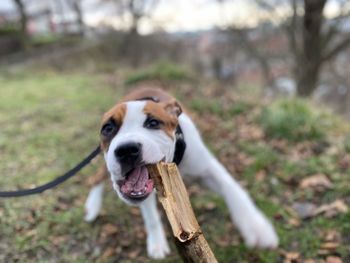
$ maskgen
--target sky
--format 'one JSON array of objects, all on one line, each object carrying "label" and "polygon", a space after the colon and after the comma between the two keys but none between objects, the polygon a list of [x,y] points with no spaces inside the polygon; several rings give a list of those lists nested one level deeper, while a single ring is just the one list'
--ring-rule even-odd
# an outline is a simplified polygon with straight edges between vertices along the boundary
[{"label": "sky", "polygon": [[[219,5],[219,1],[211,0],[160,0],[152,15],[152,19],[143,19],[140,24],[140,33],[145,34],[149,33],[158,28],[169,32],[205,30],[215,27],[225,27],[226,25],[234,23],[240,25],[252,26],[256,25],[263,14],[257,10],[255,6],[251,4],[249,0],[240,0],[222,1]],[[129,24],[130,20],[127,16],[121,17],[116,15],[116,9],[114,4],[108,3],[102,5],[100,0],[82,0],[84,12],[84,20],[87,25],[92,26],[96,26],[102,23],[120,29],[126,28]],[[57,9],[57,1],[61,1],[65,7],[65,15],[69,16],[69,8],[64,4],[65,0],[47,0],[45,1],[29,0],[32,4],[32,9],[43,3]],[[331,16],[337,12],[337,7],[336,0],[330,0],[326,7],[326,11],[327,16]],[[14,10],[13,0],[0,0],[0,10]],[[283,13],[284,9],[279,11]]]},{"label": "sky", "polygon": [[[223,26],[229,22],[233,21],[243,24],[255,23],[250,17],[253,7],[247,3],[247,0],[235,0],[219,5],[217,1],[207,0],[174,0],[170,1],[165,0],[161,0],[152,14],[152,19],[143,19],[140,28],[141,33],[150,33],[154,28],[161,27],[163,30],[172,32],[177,31],[191,31],[211,28],[215,26]],[[105,15],[96,13],[86,17],[86,22],[91,25],[95,24],[104,19]],[[129,19],[125,16],[124,21],[117,18],[106,18],[109,22],[117,27],[121,27]]]}]

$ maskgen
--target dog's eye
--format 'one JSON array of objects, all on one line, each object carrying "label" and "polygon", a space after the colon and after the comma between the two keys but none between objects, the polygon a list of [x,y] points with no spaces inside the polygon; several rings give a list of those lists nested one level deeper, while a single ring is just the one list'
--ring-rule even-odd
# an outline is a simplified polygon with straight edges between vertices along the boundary
[{"label": "dog's eye", "polygon": [[109,121],[105,124],[103,126],[101,130],[101,135],[105,136],[107,137],[112,135],[116,132],[117,128],[117,127],[114,121],[111,120]]},{"label": "dog's eye", "polygon": [[144,127],[150,129],[159,129],[162,122],[156,119],[152,118],[147,118],[144,124]]}]

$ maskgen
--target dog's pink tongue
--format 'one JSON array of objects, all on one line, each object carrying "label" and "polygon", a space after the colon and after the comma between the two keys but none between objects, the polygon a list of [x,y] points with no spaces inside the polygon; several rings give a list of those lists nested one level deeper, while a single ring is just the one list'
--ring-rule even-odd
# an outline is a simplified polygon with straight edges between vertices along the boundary
[{"label": "dog's pink tongue", "polygon": [[144,190],[144,189],[149,178],[147,169],[144,165],[143,167],[138,167],[133,170],[128,176],[127,180],[124,185],[123,185],[121,190],[125,193],[138,192]]}]

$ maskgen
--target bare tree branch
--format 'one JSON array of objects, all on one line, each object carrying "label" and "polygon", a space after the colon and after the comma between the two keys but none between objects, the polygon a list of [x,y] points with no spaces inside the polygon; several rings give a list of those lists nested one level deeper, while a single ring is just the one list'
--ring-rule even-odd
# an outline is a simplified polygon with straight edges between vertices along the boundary
[{"label": "bare tree branch", "polygon": [[329,51],[327,53],[323,55],[322,60],[323,62],[329,60],[333,58],[338,54],[345,49],[350,46],[350,36],[348,36],[348,37],[344,39],[336,45]]},{"label": "bare tree branch", "polygon": [[79,27],[79,33],[84,35],[85,27],[83,19],[83,11],[81,5],[81,1],[83,0],[68,0],[68,3],[70,7],[75,13],[76,17],[76,21]]},{"label": "bare tree branch", "polygon": [[274,82],[272,76],[271,77],[271,72],[269,60],[267,55],[263,54],[262,53],[251,40],[249,40],[247,29],[243,29],[232,27],[231,26],[230,30],[233,34],[235,36],[239,37],[239,40],[242,48],[244,48],[247,54],[258,63],[262,71],[262,73],[264,80],[266,86],[274,86]]},{"label": "bare tree branch", "polygon": [[29,47],[29,43],[28,34],[27,30],[28,16],[26,12],[25,3],[23,0],[14,0],[14,3],[20,15],[21,33],[21,40],[23,48],[27,49]]},{"label": "bare tree branch", "polygon": [[301,48],[298,43],[298,19],[297,4],[297,0],[290,0],[290,1],[292,8],[292,14],[290,23],[287,23],[285,27],[286,33],[287,31],[287,36],[289,40],[289,44],[292,52],[295,57],[298,61],[299,60],[301,52]]},{"label": "bare tree branch", "polygon": [[328,31],[324,33],[322,43],[324,49],[326,49],[334,39],[334,37],[338,35],[340,32],[340,28],[341,24],[345,19],[349,19],[350,17],[350,3],[347,7],[346,5],[349,4],[346,2],[342,4],[340,8],[341,12],[340,14],[329,21],[329,25]]}]

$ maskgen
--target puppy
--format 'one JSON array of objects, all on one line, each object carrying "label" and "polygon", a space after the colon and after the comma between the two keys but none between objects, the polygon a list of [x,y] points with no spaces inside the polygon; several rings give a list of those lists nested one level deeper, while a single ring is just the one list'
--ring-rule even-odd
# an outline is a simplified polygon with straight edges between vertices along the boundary
[{"label": "puppy", "polygon": [[246,245],[250,247],[275,248],[278,244],[278,238],[273,227],[262,213],[255,205],[245,190],[240,186],[223,166],[205,146],[197,129],[187,114],[183,112],[180,105],[173,97],[161,90],[149,88],[142,88],[132,92],[103,115],[100,135],[106,166],[100,169],[97,177],[86,201],[86,221],[92,221],[97,217],[102,205],[102,200],[104,184],[103,180],[108,170],[115,190],[120,198],[127,204],[140,206],[147,234],[147,250],[150,257],[157,259],[163,258],[170,252],[159,214],[157,210],[154,183],[149,175],[145,165],[162,161],[177,163],[179,170],[183,176],[199,177],[214,191],[223,197],[228,207],[231,217],[245,241]]}]

